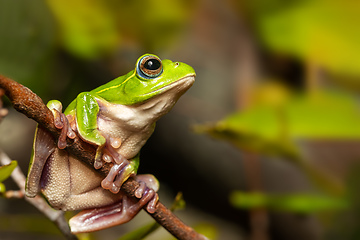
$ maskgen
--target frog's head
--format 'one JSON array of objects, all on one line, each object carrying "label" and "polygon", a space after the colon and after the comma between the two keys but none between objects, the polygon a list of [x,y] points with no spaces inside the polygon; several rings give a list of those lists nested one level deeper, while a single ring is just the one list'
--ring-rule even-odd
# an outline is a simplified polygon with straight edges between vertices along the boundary
[{"label": "frog's head", "polygon": [[160,60],[160,58],[155,55],[149,54],[145,54],[138,59],[134,70],[125,75],[120,85],[119,99],[118,103],[127,105],[131,105],[143,103],[162,95],[165,95],[170,100],[176,101],[183,93],[191,87],[195,80],[195,70],[190,66],[180,62],[173,62],[169,60]]}]

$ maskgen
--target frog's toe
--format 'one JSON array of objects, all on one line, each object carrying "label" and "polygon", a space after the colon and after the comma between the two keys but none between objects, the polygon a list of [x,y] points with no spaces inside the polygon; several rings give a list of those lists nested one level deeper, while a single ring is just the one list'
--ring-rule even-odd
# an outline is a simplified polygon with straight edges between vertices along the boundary
[{"label": "frog's toe", "polygon": [[137,188],[135,192],[135,196],[138,198],[141,198],[143,195],[146,189],[146,185],[145,182],[141,181],[138,183],[140,184],[138,188]]},{"label": "frog's toe", "polygon": [[96,157],[94,161],[94,168],[96,169],[100,169],[104,164],[101,159],[100,157],[100,159]]},{"label": "frog's toe", "polygon": [[128,159],[125,158],[125,157],[118,153],[116,149],[119,147],[120,147],[120,140],[116,139],[115,141],[113,138],[109,138],[109,140],[107,140],[104,149],[104,154],[109,155],[107,156],[111,157],[113,163],[119,164],[128,163]]},{"label": "frog's toe", "polygon": [[117,149],[120,145],[120,140],[118,139],[114,139],[110,137],[104,136],[105,140],[105,143],[100,145],[97,150],[94,164],[94,168],[97,169],[101,168],[104,164],[105,163],[113,163],[118,165],[122,165],[130,163],[127,159],[117,152],[116,147]]},{"label": "frog's toe", "polygon": [[155,190],[156,193],[159,189],[160,185],[159,186],[159,181],[156,179],[154,175],[150,174],[141,174],[136,176],[135,177],[135,178],[139,183],[144,182],[146,185],[148,187]]},{"label": "frog's toe", "polygon": [[107,176],[102,180],[101,185],[103,188],[109,190],[114,193],[118,193],[122,184],[122,183],[119,185],[114,183],[118,181],[118,176],[122,171],[128,164],[114,164],[111,168]]},{"label": "frog's toe", "polygon": [[60,135],[58,141],[58,148],[60,149],[64,149],[66,146],[67,145],[66,140],[69,128],[69,123],[65,115],[65,114],[58,112],[59,114],[59,118],[62,123],[62,126]]},{"label": "frog's toe", "polygon": [[141,175],[138,175],[134,178],[139,182],[140,186],[136,189],[135,194],[136,197],[142,199],[139,201],[144,201],[148,202],[147,209],[150,213],[154,213],[156,208],[156,205],[159,199],[157,192],[159,188],[159,183],[158,181],[153,175],[149,174],[145,174]]},{"label": "frog's toe", "polygon": [[94,168],[96,169],[100,169],[104,164],[103,160],[102,158],[104,157],[104,153],[105,149],[104,145],[101,145],[97,148],[94,161]]},{"label": "frog's toe", "polygon": [[113,162],[113,160],[112,156],[108,154],[105,152],[104,152],[102,156],[102,160],[105,162],[109,163]]},{"label": "frog's toe", "polygon": [[147,211],[151,213],[154,213],[156,209],[156,205],[159,199],[158,195],[155,191],[155,190],[148,188],[146,188],[140,200],[139,199],[139,204],[144,205],[148,204],[147,207]]},{"label": "frog's toe", "polygon": [[[71,139],[75,139],[76,135],[75,131],[73,130],[70,123],[69,124],[68,122],[67,131],[67,136]],[[66,118],[68,121],[69,122],[69,120],[66,116]]]},{"label": "frog's toe", "polygon": [[55,108],[52,109],[52,110],[54,118],[54,124],[56,128],[61,129],[61,131],[60,136],[59,136],[57,145],[59,149],[63,149],[67,146],[66,139],[68,137],[72,139],[73,139],[76,137],[76,133],[75,132],[71,127],[68,119],[66,115]]},{"label": "frog's toe", "polygon": [[152,198],[149,202],[147,206],[147,211],[151,213],[154,213],[156,209],[156,205],[159,199],[159,197],[157,193],[155,193]]},{"label": "frog's toe", "polygon": [[121,145],[121,140],[120,138],[110,137],[110,145],[114,148],[116,149],[120,147]]},{"label": "frog's toe", "polygon": [[114,162],[117,164],[121,164],[125,162],[128,162],[128,160],[120,154],[115,158],[114,157]]},{"label": "frog's toe", "polygon": [[62,113],[56,109],[52,109],[52,111],[54,118],[54,123],[55,127],[59,129],[63,129],[64,125],[62,119],[61,113],[62,115]]},{"label": "frog's toe", "polygon": [[134,168],[133,164],[127,163],[118,173],[116,177],[114,182],[114,186],[116,189],[120,189],[123,183],[131,176],[135,174]]}]

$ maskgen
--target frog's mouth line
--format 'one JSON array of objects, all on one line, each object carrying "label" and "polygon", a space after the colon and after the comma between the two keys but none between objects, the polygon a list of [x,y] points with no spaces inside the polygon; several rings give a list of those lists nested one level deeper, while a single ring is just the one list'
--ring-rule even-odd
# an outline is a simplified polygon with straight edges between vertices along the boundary
[{"label": "frog's mouth line", "polygon": [[192,74],[184,77],[168,85],[155,90],[143,96],[151,95],[155,93],[158,93],[158,95],[161,95],[175,88],[177,87],[175,86],[182,86],[178,88],[178,92],[181,93],[182,93],[188,90],[193,84],[194,83],[196,74]]}]

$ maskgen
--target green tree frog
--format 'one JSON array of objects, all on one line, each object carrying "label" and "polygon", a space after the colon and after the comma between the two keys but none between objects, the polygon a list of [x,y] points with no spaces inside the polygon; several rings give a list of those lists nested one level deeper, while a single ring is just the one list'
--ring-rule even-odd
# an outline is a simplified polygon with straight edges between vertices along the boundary
[{"label": "green tree frog", "polygon": [[[83,210],[69,221],[71,229],[74,233],[95,231],[127,222],[135,216],[147,202],[147,211],[154,212],[158,197],[156,192],[159,186],[157,180],[151,175],[141,175],[135,176],[139,165],[139,152],[154,130],[156,121],[170,110],[182,94],[190,88],[195,80],[195,72],[193,68],[183,63],[166,60],[160,60],[157,56],[150,54],[145,54],[138,59],[134,69],[127,74],[119,77],[91,91],[80,93],[77,97],[66,109],[63,114],[61,102],[54,100],[50,101],[47,106],[51,109],[54,115],[54,125],[61,130],[61,134],[56,144],[51,135],[41,126],[37,127],[26,185],[26,196],[34,197],[41,191],[48,201],[54,208],[66,211],[71,210]],[[113,163],[108,175],[104,179],[92,169],[66,151],[66,137],[74,138],[78,134],[83,140],[97,146],[94,168],[98,169],[106,163]],[[136,203],[119,190],[121,186],[132,175],[139,181],[140,185],[135,194],[140,200]]]}]

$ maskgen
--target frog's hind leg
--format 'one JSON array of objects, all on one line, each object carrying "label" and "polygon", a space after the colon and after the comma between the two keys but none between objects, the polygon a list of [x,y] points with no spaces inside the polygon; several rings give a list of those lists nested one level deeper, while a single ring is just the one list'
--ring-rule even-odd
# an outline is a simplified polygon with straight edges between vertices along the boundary
[{"label": "frog's hind leg", "polygon": [[92,209],[84,210],[79,213],[70,219],[69,223],[72,233],[78,233],[91,232],[111,227],[125,223],[129,221],[136,216],[143,206],[149,202],[153,197],[149,195],[144,196],[141,200],[137,202],[130,198],[125,195],[123,195],[118,202],[104,207]]},{"label": "frog's hind leg", "polygon": [[153,214],[155,211],[155,207],[158,201],[158,196],[156,192],[159,188],[159,184],[156,178],[152,175],[148,174],[149,175],[139,175],[134,178],[141,184],[136,190],[134,195],[141,200],[136,201],[136,200],[130,198],[121,192],[118,195],[118,201],[103,207],[92,209],[83,210],[68,221],[70,225],[72,233],[90,232],[99,230],[122,224],[127,222],[134,218],[139,211],[147,204],[147,210]]},{"label": "frog's hind leg", "polygon": [[43,170],[46,163],[51,154],[53,153],[56,147],[54,140],[50,133],[46,129],[39,125],[38,125],[36,130],[34,142],[32,155],[30,165],[26,182],[26,188],[25,192],[27,197],[35,197],[39,192],[41,187],[40,185],[40,181]]}]

